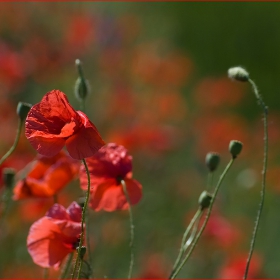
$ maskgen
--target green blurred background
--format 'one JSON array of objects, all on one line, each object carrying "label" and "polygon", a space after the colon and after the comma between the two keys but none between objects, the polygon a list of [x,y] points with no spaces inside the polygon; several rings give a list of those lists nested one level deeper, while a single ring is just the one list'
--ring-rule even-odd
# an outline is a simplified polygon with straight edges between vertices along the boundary
[{"label": "green blurred background", "polygon": [[[244,141],[244,152],[236,161],[223,185],[214,210],[214,219],[200,241],[192,257],[179,276],[183,278],[237,278],[242,276],[260,196],[263,142],[262,113],[256,102],[249,85],[228,80],[227,71],[229,67],[240,65],[245,67],[256,82],[270,111],[269,120],[270,144],[269,167],[266,199],[251,272],[251,278],[276,278],[280,276],[279,212],[280,124],[279,106],[280,44],[280,3],[184,2],[140,3],[89,2],[47,3],[0,3],[0,93],[1,99],[0,126],[2,138],[0,145],[2,155],[13,142],[16,128],[15,110],[18,100],[37,104],[46,92],[55,88],[65,92],[73,106],[79,110],[79,104],[74,95],[74,84],[77,77],[75,58],[81,59],[85,75],[91,86],[91,94],[86,105],[86,112],[99,129],[105,141],[126,145],[134,159],[134,177],[143,184],[143,198],[139,204],[133,207],[135,222],[135,265],[133,278],[167,278],[177,254],[182,235],[197,207],[197,200],[201,192],[206,188],[207,172],[204,162],[206,152],[214,150],[222,155],[221,165],[214,177],[215,183],[230,157],[227,151],[228,140],[235,139]],[[0,254],[0,278],[42,277],[42,269],[34,265],[25,247],[29,226],[42,216],[52,203],[51,198],[12,202],[8,219],[0,230],[1,245]],[[126,278],[129,262],[129,225],[127,212],[98,213],[90,212],[91,223],[94,277]],[[35,152],[22,136],[19,149],[7,165],[20,170],[34,157]],[[60,201],[65,206],[82,195],[77,180],[62,191]],[[53,270],[51,276],[56,277],[57,273]]]}]

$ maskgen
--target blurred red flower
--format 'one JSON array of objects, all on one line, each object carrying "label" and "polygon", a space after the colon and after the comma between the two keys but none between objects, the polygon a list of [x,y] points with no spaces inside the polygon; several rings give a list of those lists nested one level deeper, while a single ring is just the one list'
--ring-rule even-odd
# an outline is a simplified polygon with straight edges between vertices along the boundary
[{"label": "blurred red flower", "polygon": [[94,125],[83,112],[74,110],[72,106],[70,105],[66,95],[62,92],[58,90],[52,90],[45,95],[40,103],[37,104],[32,107],[26,119],[26,131],[25,133],[32,146],[42,155],[50,157],[55,155],[66,145],[68,151],[71,157],[75,159],[81,159],[92,156],[100,148],[105,144]]},{"label": "blurred red flower", "polygon": [[35,263],[40,266],[45,268],[49,267],[58,268],[65,257],[71,252],[76,250],[76,246],[79,241],[79,236],[81,232],[81,215],[82,211],[80,206],[74,201],[66,210],[61,204],[54,204],[49,210],[44,217],[35,222],[31,227],[27,239],[27,245],[28,251]]},{"label": "blurred red flower", "polygon": [[[218,278],[223,279],[242,279],[243,276],[245,271],[247,259],[248,258],[247,254],[242,254],[226,260],[225,264],[224,265],[220,270],[218,273]],[[263,263],[262,259],[259,255],[255,253],[251,259],[250,268],[248,273],[248,277],[249,279],[256,278],[258,279],[265,278],[262,271],[262,263]]]},{"label": "blurred red flower", "polygon": [[58,154],[52,157],[47,157],[39,155],[37,157],[33,164],[32,169],[28,173],[25,178],[19,181],[16,185],[14,189],[14,194],[13,199],[15,200],[27,198],[32,197],[50,197],[57,193],[78,175],[80,163],[79,161],[73,159],[69,156],[63,151],[60,151]]},{"label": "blurred red flower", "polygon": [[[114,143],[110,143],[103,147],[93,156],[86,159],[90,174],[91,184],[91,194],[89,206],[96,211],[100,211],[102,209],[106,211],[123,210],[127,209],[129,205],[128,204],[122,187],[121,180],[125,180],[127,191],[132,205],[138,203],[142,195],[142,187],[140,183],[132,178],[132,156],[129,155],[127,150],[122,146]],[[80,174],[81,188],[85,190],[87,189],[87,177],[84,166],[82,165]]]}]

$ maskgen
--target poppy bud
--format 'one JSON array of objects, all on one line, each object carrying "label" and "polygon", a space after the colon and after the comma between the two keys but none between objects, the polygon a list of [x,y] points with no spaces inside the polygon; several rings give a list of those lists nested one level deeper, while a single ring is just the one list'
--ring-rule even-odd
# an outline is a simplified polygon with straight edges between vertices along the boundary
[{"label": "poppy bud", "polygon": [[13,168],[4,168],[2,173],[3,175],[3,179],[4,185],[8,188],[13,188],[15,175],[16,172],[15,171]]},{"label": "poppy bud", "polygon": [[17,114],[22,122],[23,121],[26,119],[27,115],[30,110],[32,106],[31,104],[23,102],[19,102],[17,108]]},{"label": "poppy bud", "polygon": [[85,197],[80,197],[77,202],[79,206],[83,209],[85,202]]},{"label": "poppy bud", "polygon": [[75,96],[80,100],[84,100],[87,96],[89,92],[89,84],[87,80],[85,80],[82,69],[81,65],[81,61],[78,59],[77,58],[75,62],[78,70],[79,76],[77,80],[76,79],[75,88]]},{"label": "poppy bud", "polygon": [[220,156],[219,154],[214,152],[211,152],[207,154],[205,160],[206,165],[208,168],[210,172],[212,172],[216,170],[220,162]]},{"label": "poppy bud", "polygon": [[229,150],[232,155],[233,159],[234,158],[238,157],[236,156],[239,155],[242,150],[243,145],[242,142],[235,140],[231,140],[229,146]]},{"label": "poppy bud", "polygon": [[249,74],[244,68],[240,67],[233,67],[228,70],[228,74],[229,78],[233,79],[234,80],[245,82],[247,82],[249,79]]},{"label": "poppy bud", "polygon": [[206,191],[203,191],[200,196],[198,202],[201,210],[207,209],[209,207],[213,197],[212,196],[211,194]]},{"label": "poppy bud", "polygon": [[[81,246],[80,255],[80,259],[83,259],[86,252],[86,246]],[[77,252],[78,252],[79,247],[76,248]]]}]

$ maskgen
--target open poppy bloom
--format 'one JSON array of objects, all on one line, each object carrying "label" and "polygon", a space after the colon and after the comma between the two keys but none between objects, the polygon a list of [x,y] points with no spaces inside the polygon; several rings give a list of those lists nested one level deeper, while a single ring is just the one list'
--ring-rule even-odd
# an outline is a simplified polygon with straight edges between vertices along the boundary
[{"label": "open poppy bloom", "polygon": [[[98,212],[102,209],[106,211],[123,210],[128,209],[129,205],[127,201],[122,187],[121,180],[125,181],[127,191],[131,204],[135,204],[140,201],[142,194],[142,187],[140,183],[132,178],[132,158],[128,153],[128,152],[123,146],[113,143],[109,143],[103,147],[93,156],[86,159],[90,175],[91,185],[91,194],[89,206]],[[87,177],[84,166],[81,166],[80,179],[82,189],[87,190]]]},{"label": "open poppy bloom", "polygon": [[54,195],[64,187],[78,175],[80,165],[80,161],[74,160],[62,150],[58,154],[52,157],[47,157],[38,155],[34,163],[32,168],[26,176],[26,177],[18,182],[14,188],[14,194],[13,199],[16,200],[32,197],[50,197]]},{"label": "open poppy bloom", "polygon": [[66,209],[59,204],[54,204],[49,210],[46,215],[37,221],[31,226],[27,239],[27,245],[28,251],[35,263],[40,266],[45,268],[52,267],[56,269],[58,268],[65,257],[70,253],[75,250],[79,241],[79,236],[81,232],[81,221],[82,209],[75,201]]},{"label": "open poppy bloom", "polygon": [[65,145],[71,157],[75,159],[81,159],[92,156],[100,148],[105,144],[94,125],[83,112],[74,110],[72,106],[70,105],[66,95],[62,92],[58,90],[52,90],[45,95],[40,103],[34,105],[29,112],[26,119],[25,128],[25,134],[27,138],[39,154],[50,157],[56,155]]}]

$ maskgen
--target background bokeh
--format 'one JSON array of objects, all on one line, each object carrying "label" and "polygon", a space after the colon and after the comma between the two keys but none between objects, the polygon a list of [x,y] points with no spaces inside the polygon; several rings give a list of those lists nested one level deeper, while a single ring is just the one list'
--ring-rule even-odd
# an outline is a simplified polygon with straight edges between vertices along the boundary
[{"label": "background bokeh", "polygon": [[[279,182],[280,158],[280,116],[279,112],[280,38],[280,3],[202,3],[188,2],[142,3],[85,2],[81,3],[0,3],[0,146],[1,156],[12,144],[16,133],[17,119],[15,112],[18,100],[37,104],[45,93],[53,89],[59,89],[67,94],[72,105],[79,110],[79,104],[74,95],[74,85],[77,78],[75,59],[79,58],[82,62],[85,75],[91,86],[91,93],[86,104],[86,113],[96,125],[105,141],[124,145],[133,156],[134,178],[143,184],[143,198],[139,204],[133,207],[135,222],[135,266],[133,278],[167,278],[177,254],[182,235],[197,207],[197,199],[206,186],[208,173],[203,161],[207,152],[214,151],[221,154],[221,165],[214,177],[215,182],[229,160],[228,146],[229,140],[236,139],[244,142],[244,149],[224,182],[208,226],[192,257],[180,274],[180,278],[234,278],[242,276],[260,196],[263,147],[262,113],[256,102],[249,85],[232,81],[227,78],[227,68],[238,65],[245,66],[257,84],[269,110],[269,165],[266,200],[255,252],[250,272],[252,278],[277,278],[280,274],[280,244],[278,240],[280,232],[280,186]],[[26,239],[30,225],[42,216],[53,203],[53,199],[29,199],[11,203],[9,215],[0,229],[0,278],[41,278],[44,270],[34,264],[26,249]],[[94,277],[123,278],[127,275],[129,261],[129,224],[127,211],[107,213],[90,211],[90,222]],[[4,167],[12,167],[19,171],[33,159],[36,154],[23,135],[15,153],[5,162]],[[59,195],[59,202],[66,206],[82,194],[77,180],[64,189]],[[51,271],[51,277],[56,277],[59,272]]]}]

